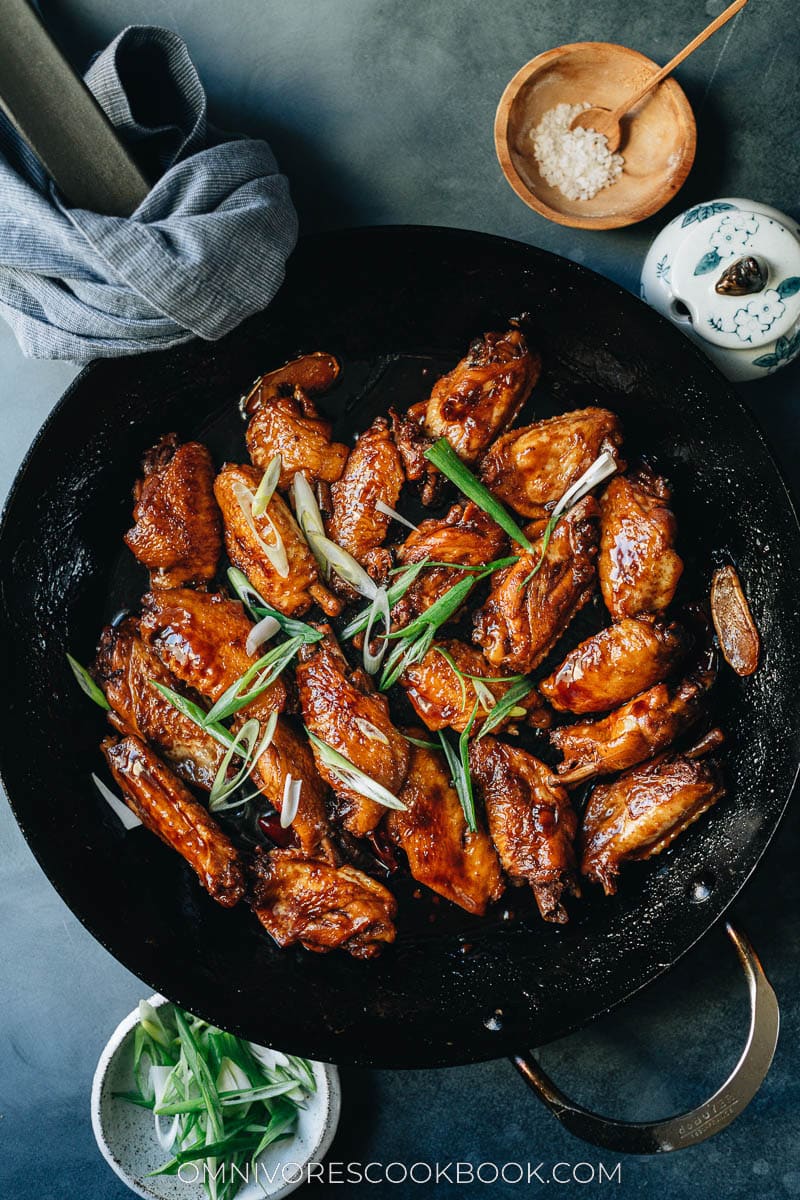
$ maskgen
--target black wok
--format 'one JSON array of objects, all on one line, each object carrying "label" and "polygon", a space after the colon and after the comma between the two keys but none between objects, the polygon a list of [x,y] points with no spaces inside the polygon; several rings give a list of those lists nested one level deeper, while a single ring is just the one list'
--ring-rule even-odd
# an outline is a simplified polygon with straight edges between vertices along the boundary
[{"label": "black wok", "polygon": [[[721,376],[670,325],[616,286],[571,262],[515,242],[452,230],[399,228],[331,233],[304,241],[291,261],[288,281],[272,307],[217,345],[194,344],[162,354],[94,364],[81,374],[54,410],[24,462],[9,500],[0,537],[0,584],[5,632],[0,767],[17,820],[49,880],[96,938],[134,973],[193,1012],[258,1041],[321,1059],[386,1066],[444,1065],[489,1059],[561,1036],[614,1005],[667,969],[723,914],[758,863],[788,800],[800,758],[800,640],[797,636],[800,533],[789,496],[763,439]],[[534,400],[539,416],[599,401],[622,415],[628,455],[645,452],[673,482],[688,596],[705,593],[715,564],[732,559],[744,580],[765,648],[761,669],[746,681],[725,670],[716,691],[715,716],[730,737],[725,757],[729,795],[661,857],[626,869],[618,896],[606,900],[592,887],[564,929],[543,924],[526,894],[514,891],[482,921],[431,898],[418,900],[401,880],[398,942],[376,963],[276,949],[244,906],[225,912],[205,895],[181,860],[142,829],[126,834],[88,781],[99,767],[103,717],[78,691],[64,661],[66,649],[89,661],[101,622],[135,601],[143,582],[120,543],[130,520],[130,490],[143,450],[169,429],[208,441],[217,459],[243,453],[236,401],[255,376],[302,351],[328,349],[344,361],[343,384],[327,398],[340,438],[364,427],[374,412],[423,397],[433,376],[459,358],[470,338],[522,312],[546,366]]]}]

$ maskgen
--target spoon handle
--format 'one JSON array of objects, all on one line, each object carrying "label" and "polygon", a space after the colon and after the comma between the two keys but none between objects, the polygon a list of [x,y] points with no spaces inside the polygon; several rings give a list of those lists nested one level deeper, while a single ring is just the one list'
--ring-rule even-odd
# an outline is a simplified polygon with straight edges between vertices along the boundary
[{"label": "spoon handle", "polygon": [[627,98],[612,114],[609,123],[617,122],[648,93],[664,79],[705,41],[743,9],[748,0],[734,0],[731,4],[653,76],[646,81],[637,93]]}]

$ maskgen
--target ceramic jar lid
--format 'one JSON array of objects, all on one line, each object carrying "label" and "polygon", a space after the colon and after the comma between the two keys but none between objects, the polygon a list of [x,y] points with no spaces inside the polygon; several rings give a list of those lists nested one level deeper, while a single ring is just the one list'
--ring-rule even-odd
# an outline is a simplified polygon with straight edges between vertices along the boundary
[{"label": "ceramic jar lid", "polygon": [[800,318],[800,243],[793,229],[762,213],[740,208],[727,200],[697,206],[684,214],[680,240],[670,267],[670,286],[674,297],[688,308],[696,333],[716,345],[730,349],[751,348],[768,344],[788,333]]}]

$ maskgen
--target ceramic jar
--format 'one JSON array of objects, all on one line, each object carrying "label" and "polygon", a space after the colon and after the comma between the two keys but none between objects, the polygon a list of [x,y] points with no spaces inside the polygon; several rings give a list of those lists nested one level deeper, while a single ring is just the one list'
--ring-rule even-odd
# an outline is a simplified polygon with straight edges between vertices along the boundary
[{"label": "ceramic jar", "polygon": [[761,378],[787,364],[800,354],[800,230],[790,217],[767,205],[736,198],[727,198],[696,205],[674,219],[657,236],[646,255],[641,278],[641,297],[699,344],[729,379],[737,381]]}]

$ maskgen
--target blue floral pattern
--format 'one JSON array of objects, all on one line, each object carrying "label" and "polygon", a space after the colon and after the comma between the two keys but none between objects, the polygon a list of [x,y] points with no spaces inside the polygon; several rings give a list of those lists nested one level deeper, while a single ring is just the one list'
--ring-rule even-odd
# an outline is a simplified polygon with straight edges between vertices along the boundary
[{"label": "blue floral pattern", "polygon": [[729,203],[720,201],[706,204],[700,204],[689,209],[683,216],[681,223],[682,228],[694,223],[703,221],[719,212],[737,210],[737,206]]},{"label": "blue floral pattern", "polygon": [[776,370],[780,365],[793,359],[800,353],[800,330],[797,330],[792,337],[784,336],[777,340],[774,351],[763,355],[753,360],[753,365],[766,370]]},{"label": "blue floral pattern", "polygon": [[671,272],[671,265],[669,261],[668,255],[664,255],[656,264],[655,269],[656,279],[663,279],[666,283],[670,282]]},{"label": "blue floral pattern", "polygon": [[709,238],[710,249],[699,261],[694,271],[695,275],[706,274],[720,265],[725,259],[744,254],[750,245],[751,239],[759,230],[759,222],[755,215],[741,213],[736,216],[725,216]]}]

